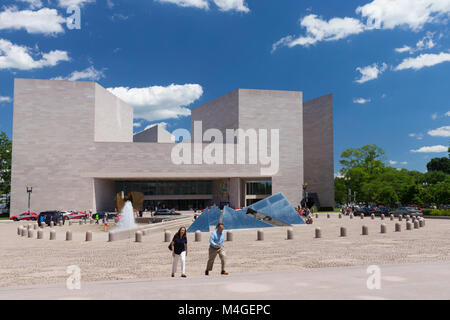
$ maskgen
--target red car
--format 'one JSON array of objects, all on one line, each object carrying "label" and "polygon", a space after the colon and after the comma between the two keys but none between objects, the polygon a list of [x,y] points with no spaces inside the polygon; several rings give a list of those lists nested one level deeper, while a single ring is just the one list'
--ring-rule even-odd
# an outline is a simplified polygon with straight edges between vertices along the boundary
[{"label": "red car", "polygon": [[38,219],[38,215],[36,213],[30,212],[24,212],[26,213],[22,213],[22,214],[10,217],[10,220],[18,221],[25,220],[36,220]]},{"label": "red car", "polygon": [[71,212],[67,215],[64,215],[64,218],[67,219],[83,219],[85,217],[87,218],[88,215],[86,213],[82,212]]}]

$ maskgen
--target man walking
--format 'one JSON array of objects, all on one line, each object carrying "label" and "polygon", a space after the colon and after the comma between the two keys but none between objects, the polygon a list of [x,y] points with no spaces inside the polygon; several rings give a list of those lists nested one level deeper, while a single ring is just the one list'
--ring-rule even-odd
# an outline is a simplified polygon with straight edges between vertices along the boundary
[{"label": "man walking", "polygon": [[211,271],[213,267],[214,261],[217,255],[219,255],[221,262],[221,275],[229,275],[225,270],[226,257],[225,252],[223,247],[224,237],[224,225],[220,222],[212,233],[210,237],[209,258],[207,263],[207,267],[204,275],[209,275],[209,271]]}]

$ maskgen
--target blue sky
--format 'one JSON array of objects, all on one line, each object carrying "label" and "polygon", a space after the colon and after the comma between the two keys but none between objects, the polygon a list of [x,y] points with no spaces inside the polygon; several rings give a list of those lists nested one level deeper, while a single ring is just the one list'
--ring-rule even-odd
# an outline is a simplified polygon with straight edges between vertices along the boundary
[{"label": "blue sky", "polygon": [[[189,110],[238,88],[290,90],[303,91],[305,101],[329,93],[334,94],[335,172],[339,171],[339,155],[344,149],[374,143],[386,150],[386,159],[394,167],[426,171],[425,165],[431,158],[446,156],[445,148],[449,145],[450,119],[450,43],[449,34],[450,0],[368,0],[364,1],[256,0],[23,0],[19,1],[2,1],[0,9],[0,129],[12,136],[13,81],[14,77],[97,81],[135,107],[135,133],[151,124],[164,122],[169,131],[190,126]],[[70,29],[65,20],[74,12],[66,13],[71,4],[80,7],[80,29]]]}]

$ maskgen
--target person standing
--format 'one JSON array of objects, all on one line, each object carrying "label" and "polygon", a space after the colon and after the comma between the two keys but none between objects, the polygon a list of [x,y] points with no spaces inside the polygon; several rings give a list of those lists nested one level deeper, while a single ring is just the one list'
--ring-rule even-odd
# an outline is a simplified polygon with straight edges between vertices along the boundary
[{"label": "person standing", "polygon": [[217,255],[219,255],[221,262],[221,275],[229,275],[225,270],[226,258],[225,252],[223,247],[224,237],[224,227],[223,223],[219,223],[216,228],[212,233],[209,240],[210,244],[209,249],[209,258],[207,263],[207,267],[205,271],[205,275],[209,275],[209,271],[211,271],[213,267],[214,261]]},{"label": "person standing", "polygon": [[171,276],[174,277],[177,269],[178,261],[181,260],[181,277],[186,277],[185,270],[185,264],[187,253],[187,244],[186,229],[185,227],[181,227],[176,234],[175,234],[171,243],[172,255],[173,257],[172,272]]}]

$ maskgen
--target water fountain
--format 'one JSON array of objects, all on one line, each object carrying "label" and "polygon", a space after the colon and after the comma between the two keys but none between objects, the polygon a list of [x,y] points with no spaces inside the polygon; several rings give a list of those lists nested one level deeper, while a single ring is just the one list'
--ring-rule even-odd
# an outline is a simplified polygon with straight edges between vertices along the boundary
[{"label": "water fountain", "polygon": [[133,207],[131,201],[126,201],[120,213],[120,219],[118,223],[118,229],[125,229],[132,228],[137,226],[134,219],[134,212]]}]

